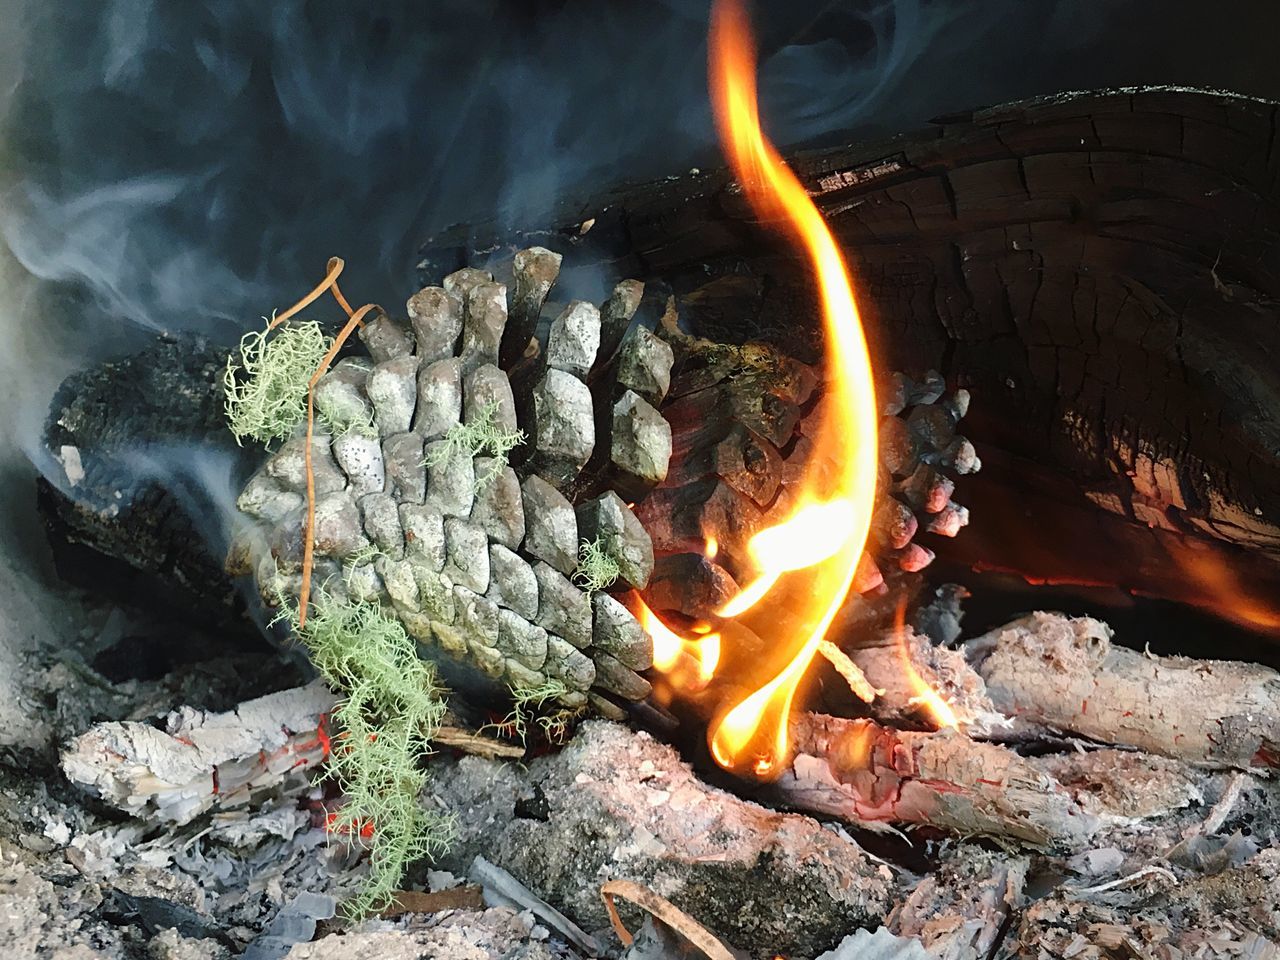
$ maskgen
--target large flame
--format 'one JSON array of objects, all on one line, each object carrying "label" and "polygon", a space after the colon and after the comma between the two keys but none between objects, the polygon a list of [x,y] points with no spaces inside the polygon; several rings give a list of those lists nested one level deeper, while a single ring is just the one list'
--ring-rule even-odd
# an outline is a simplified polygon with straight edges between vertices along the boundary
[{"label": "large flame", "polygon": [[720,612],[733,617],[750,609],[791,573],[805,577],[804,588],[793,592],[807,599],[796,626],[780,637],[763,630],[766,641],[789,658],[780,672],[723,716],[711,734],[712,753],[721,765],[769,776],[777,772],[788,754],[787,721],[798,685],[851,586],[870,528],[877,472],[876,405],[870,359],[844,260],[819,211],[762,131],[757,108],[755,50],[742,0],[716,0],[712,11],[709,51],[709,79],[721,139],[736,175],[760,218],[778,222],[797,238],[812,264],[821,297],[826,337],[828,402],[810,463],[828,461],[840,466],[821,479],[812,469],[802,484],[796,508],[787,520],[756,535],[747,547],[758,569],[757,578]]}]

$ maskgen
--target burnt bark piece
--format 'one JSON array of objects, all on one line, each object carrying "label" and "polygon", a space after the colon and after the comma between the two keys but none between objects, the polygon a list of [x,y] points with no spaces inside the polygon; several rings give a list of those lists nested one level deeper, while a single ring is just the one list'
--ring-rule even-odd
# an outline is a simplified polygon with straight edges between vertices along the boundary
[{"label": "burnt bark piece", "polygon": [[[1182,542],[1217,541],[1264,553],[1264,563],[1226,551],[1214,557],[1246,583],[1280,584],[1280,288],[1280,150],[1274,149],[1277,105],[1239,96],[1182,89],[1156,88],[1060,95],[949,116],[919,135],[795,156],[790,163],[819,206],[849,258],[876,358],[913,374],[932,366],[978,398],[969,431],[980,443],[989,467],[972,487],[972,503],[1034,501],[1043,524],[1068,511],[1106,537],[1108,549],[1043,550],[1035,539],[996,532],[957,540],[958,557],[1035,576],[1087,578],[1174,599],[1205,596],[1196,571],[1163,558]],[[563,227],[594,219],[574,256],[644,280],[664,279],[682,297],[722,279],[720,296],[705,295],[688,319],[712,339],[775,336],[793,352],[808,338],[810,360],[818,356],[815,295],[808,268],[788,242],[761,228],[726,173],[714,170],[564,204],[554,219]],[[471,224],[469,238],[479,250],[522,241]],[[455,251],[467,241],[445,235],[423,248]]]},{"label": "burnt bark piece", "polygon": [[[445,808],[459,812],[459,842],[443,866],[464,865],[477,854],[518,876],[531,890],[587,929],[597,929],[609,923],[599,893],[601,876],[626,876],[655,889],[668,890],[675,905],[706,922],[717,934],[758,956],[814,956],[833,945],[852,927],[878,921],[888,908],[893,882],[857,844],[802,815],[775,813],[707,785],[668,747],[620,724],[589,722],[563,751],[536,759],[525,768],[468,758],[441,772],[437,799]],[[519,814],[531,796],[545,812],[538,817]],[[633,843],[638,831],[652,836],[652,842]],[[623,917],[635,928],[634,915],[622,904]]]},{"label": "burnt bark piece", "polygon": [[[50,532],[59,573],[64,579],[97,589],[117,590],[125,600],[135,600],[141,590],[154,602],[206,623],[235,624],[245,637],[257,630],[242,619],[243,605],[221,568],[227,545],[223,529],[211,521],[221,510],[210,498],[202,470],[228,476],[233,487],[260,454],[237,447],[226,426],[221,382],[228,351],[201,338],[176,340],[164,336],[134,355],[69,376],[54,396],[43,439],[52,461],[37,488],[37,502]],[[188,453],[201,451],[194,461]]]},{"label": "burnt bark piece", "polygon": [[896,907],[887,919],[887,926],[897,935],[917,939],[927,948],[929,956],[959,960],[993,957],[1015,912],[1023,906],[1024,890],[1030,859],[1024,856],[1011,857],[971,848],[965,850],[963,856],[950,858],[929,875]]}]

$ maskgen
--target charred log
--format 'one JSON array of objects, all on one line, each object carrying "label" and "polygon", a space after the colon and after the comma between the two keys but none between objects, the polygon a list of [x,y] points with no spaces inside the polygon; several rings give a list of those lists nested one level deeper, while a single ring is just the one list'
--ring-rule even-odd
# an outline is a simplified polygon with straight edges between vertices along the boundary
[{"label": "charred log", "polygon": [[77,373],[65,380],[52,402],[43,440],[52,463],[48,476],[38,481],[38,505],[49,528],[60,575],[71,582],[116,593],[129,602],[144,592],[157,604],[198,622],[226,624],[240,620],[244,610],[221,566],[227,542],[219,520],[224,506],[213,501],[220,485],[227,496],[247,461],[226,428],[221,381],[227,350],[201,338],[175,339],[164,336],[137,354]]},{"label": "charred log", "polygon": [[[1211,560],[1272,597],[1280,579],[1280,385],[1273,374],[1280,354],[1280,152],[1275,148],[1276,104],[1174,87],[1060,95],[942,118],[927,132],[878,143],[798,155],[792,163],[842,242],[853,267],[877,356],[894,368],[918,374],[931,367],[976,395],[971,429],[988,463],[970,501],[1025,504],[1043,521],[1085,517],[1108,541],[1104,550],[1045,549],[1041,538],[989,532],[958,541],[957,556],[1036,577],[1088,579],[1160,596],[1210,599],[1198,572],[1177,561],[1188,541],[1211,545]],[[559,209],[553,229],[509,234],[478,229],[435,237],[424,246],[425,263],[436,264],[551,237],[574,246],[577,264],[602,264],[645,280],[660,277],[691,304],[687,316],[701,334],[721,341],[773,335],[793,350],[809,330],[809,360],[818,355],[813,287],[796,252],[761,229],[727,174],[712,171],[624,189]]]}]

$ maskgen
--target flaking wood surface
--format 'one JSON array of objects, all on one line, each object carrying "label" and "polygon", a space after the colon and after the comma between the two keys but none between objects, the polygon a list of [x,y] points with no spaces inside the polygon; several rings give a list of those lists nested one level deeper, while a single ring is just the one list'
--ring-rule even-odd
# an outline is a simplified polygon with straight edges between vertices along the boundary
[{"label": "flaking wood surface", "polygon": [[[1212,542],[1248,583],[1280,585],[1274,558],[1280,555],[1280,155],[1275,104],[1224,94],[1161,88],[1057,96],[943,118],[924,132],[877,143],[799,155],[792,161],[850,257],[876,357],[911,374],[933,366],[975,395],[968,430],[988,467],[970,486],[976,529],[956,541],[957,556],[1038,577],[1103,582],[1169,597],[1204,592],[1193,570],[1170,559],[1187,539]],[[699,332],[717,339],[771,336],[807,360],[815,357],[813,286],[791,246],[760,227],[726,174],[721,170],[632,187],[560,209],[557,229],[508,237],[482,230],[434,238],[424,249],[427,264],[541,239],[581,246],[573,261],[665,283],[692,302]],[[983,535],[981,505],[1012,500],[1041,521],[1064,513],[1077,521],[1055,528],[1066,538],[1085,516],[1093,545],[1047,549],[1040,536]]]}]

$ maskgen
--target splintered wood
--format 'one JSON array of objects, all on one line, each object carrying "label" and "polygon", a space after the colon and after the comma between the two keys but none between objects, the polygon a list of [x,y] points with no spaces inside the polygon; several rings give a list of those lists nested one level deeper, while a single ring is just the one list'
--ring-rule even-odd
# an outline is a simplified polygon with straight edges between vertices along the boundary
[{"label": "splintered wood", "polygon": [[[220,714],[183,707],[168,716],[164,730],[136,720],[98,723],[69,743],[60,760],[66,778],[129,814],[180,826],[207,812],[260,803],[268,794],[298,791],[308,785],[331,746],[326,721],[337,699],[319,680],[252,700]],[[519,759],[525,749],[446,722],[433,739],[438,746],[477,756]]]},{"label": "splintered wood", "polygon": [[1036,614],[1017,621],[965,645],[966,657],[983,680],[994,707],[1007,716],[1101,742],[1135,747],[1143,751],[1199,763],[1239,768],[1280,766],[1280,673],[1256,664],[1151,656],[1111,644],[1112,630],[1099,620]]}]

